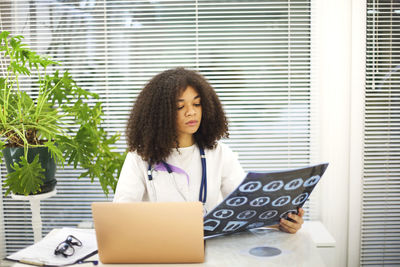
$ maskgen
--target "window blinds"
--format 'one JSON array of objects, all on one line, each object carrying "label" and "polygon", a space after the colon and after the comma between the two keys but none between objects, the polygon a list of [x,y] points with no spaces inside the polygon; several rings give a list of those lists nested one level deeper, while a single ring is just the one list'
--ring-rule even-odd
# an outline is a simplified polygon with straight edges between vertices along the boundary
[{"label": "window blinds", "polygon": [[[198,70],[206,77],[215,88],[223,104],[230,122],[230,138],[223,141],[239,154],[241,163],[246,170],[267,170],[305,166],[315,159],[315,136],[313,92],[311,86],[311,1],[289,0],[249,1],[232,0],[216,1],[160,1],[38,0],[34,1],[10,0],[0,2],[2,30],[25,35],[25,41],[33,48],[63,63],[80,85],[100,95],[106,114],[105,126],[109,131],[123,133],[117,149],[122,152],[126,147],[124,131],[130,109],[142,87],[152,76],[166,69],[181,66]],[[54,227],[75,226],[84,220],[91,221],[90,203],[106,199],[98,183],[91,183],[85,179],[77,180],[79,172],[68,167],[57,171],[57,196],[41,202],[44,235]],[[7,198],[3,202],[7,254],[32,242],[29,204]],[[2,180],[6,173],[3,167]]]},{"label": "window blinds", "polygon": [[367,0],[367,35],[365,111],[364,167],[362,206],[361,241],[361,249],[360,258],[361,265],[395,266],[400,264],[400,2],[387,0]]}]

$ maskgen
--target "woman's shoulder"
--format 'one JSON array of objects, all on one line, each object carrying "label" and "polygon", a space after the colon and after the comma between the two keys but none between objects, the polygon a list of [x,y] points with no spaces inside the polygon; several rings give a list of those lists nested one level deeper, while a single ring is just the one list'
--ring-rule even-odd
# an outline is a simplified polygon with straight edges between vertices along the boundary
[{"label": "woman's shoulder", "polygon": [[138,154],[136,151],[128,151],[127,156],[127,158],[138,160],[142,159]]},{"label": "woman's shoulder", "polygon": [[228,145],[221,141],[217,141],[216,149],[217,148],[223,150],[230,150],[230,147]]},{"label": "woman's shoulder", "polygon": [[140,166],[146,163],[139,154],[135,151],[129,151],[126,156],[125,163],[135,164],[136,165]]},{"label": "woman's shoulder", "polygon": [[224,143],[221,141],[217,141],[217,142],[216,146],[212,149],[211,149],[207,152],[214,154],[224,156],[228,156],[233,155],[235,154],[228,145]]}]

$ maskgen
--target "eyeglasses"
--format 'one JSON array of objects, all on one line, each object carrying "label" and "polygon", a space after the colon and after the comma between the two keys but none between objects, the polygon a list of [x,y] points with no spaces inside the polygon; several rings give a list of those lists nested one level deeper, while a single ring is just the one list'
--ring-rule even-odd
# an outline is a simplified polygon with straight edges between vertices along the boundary
[{"label": "eyeglasses", "polygon": [[61,242],[56,248],[54,252],[55,255],[59,255],[60,254],[64,256],[65,257],[71,256],[74,254],[75,250],[73,246],[76,246],[81,247],[82,245],[81,241],[79,240],[75,237],[69,234],[65,241]]}]

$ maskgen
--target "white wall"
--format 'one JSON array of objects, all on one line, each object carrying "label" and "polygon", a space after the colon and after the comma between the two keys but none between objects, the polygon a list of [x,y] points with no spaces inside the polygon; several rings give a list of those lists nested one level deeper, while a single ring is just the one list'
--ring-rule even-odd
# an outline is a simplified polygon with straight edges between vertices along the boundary
[{"label": "white wall", "polygon": [[322,221],[336,241],[335,251],[329,261],[331,266],[347,266],[347,237],[348,189],[349,150],[350,78],[351,57],[350,53],[351,43],[351,18],[350,13],[351,1],[345,0],[330,1],[321,1],[318,16],[319,24],[321,28],[320,35],[320,57],[319,80],[321,108],[321,159],[330,163],[326,173],[321,181],[322,191]]},{"label": "white wall", "polygon": [[351,105],[350,152],[349,185],[349,208],[348,245],[347,266],[360,266],[360,254],[361,226],[360,228],[361,216],[362,184],[363,172],[363,150],[364,128],[365,81],[366,53],[366,0],[352,0],[352,53],[351,84]]},{"label": "white wall", "polygon": [[336,246],[328,261],[330,266],[359,266],[360,215],[362,160],[363,117],[363,108],[365,56],[365,22],[366,0],[325,0],[316,2],[316,19],[319,37],[316,45],[319,58],[319,65],[317,73],[317,83],[320,89],[321,129],[321,141],[320,152],[322,160],[331,163],[321,182],[322,207],[321,220],[336,240]]}]

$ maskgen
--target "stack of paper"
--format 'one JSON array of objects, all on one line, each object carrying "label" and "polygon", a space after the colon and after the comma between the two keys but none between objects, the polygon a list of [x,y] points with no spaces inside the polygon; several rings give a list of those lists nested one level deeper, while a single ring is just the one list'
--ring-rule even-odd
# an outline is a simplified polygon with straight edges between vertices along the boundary
[{"label": "stack of paper", "polygon": [[[7,257],[6,259],[36,265],[59,266],[73,264],[83,259],[96,253],[97,251],[97,246],[96,237],[94,229],[61,228],[63,229],[54,229],[44,238],[40,241]],[[65,241],[68,235],[72,235],[82,242],[82,246],[74,246],[75,251],[73,255],[66,257],[62,255],[55,255],[54,252],[56,248],[61,242]]]}]

